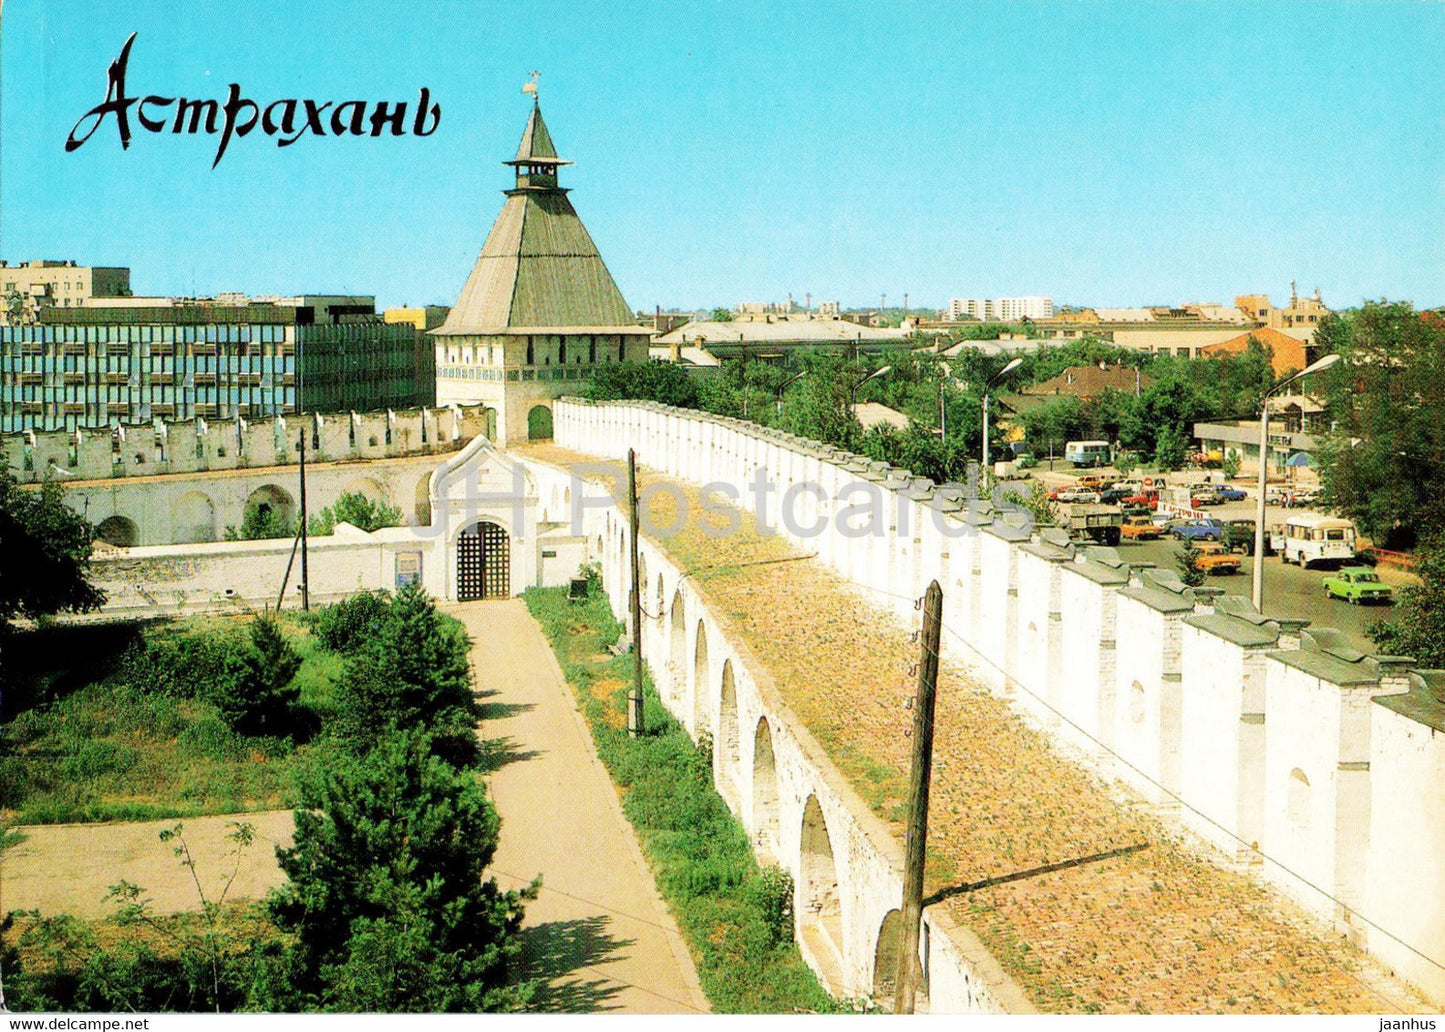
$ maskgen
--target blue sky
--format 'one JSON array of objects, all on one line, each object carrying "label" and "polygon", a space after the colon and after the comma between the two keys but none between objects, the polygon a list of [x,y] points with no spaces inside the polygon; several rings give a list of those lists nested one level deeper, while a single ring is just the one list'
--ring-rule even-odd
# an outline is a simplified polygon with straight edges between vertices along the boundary
[{"label": "blue sky", "polygon": [[[852,306],[902,302],[939,307],[951,296],[1052,295],[1057,301],[1112,306],[1229,300],[1259,290],[1282,302],[1292,279],[1338,308],[1381,297],[1445,304],[1445,75],[1445,5],[1434,3],[750,3],[365,3],[129,4],[8,0],[0,33],[0,256],[130,266],[138,294],[366,292],[385,304],[453,302],[499,209],[529,102],[519,92],[529,70],[540,69],[543,110],[564,158],[563,182],[632,306],[706,306],[811,295]],[[430,138],[305,138],[284,150],[259,132],[235,141],[214,171],[215,138],[138,132],[123,152],[111,120],[76,152],[63,151],[73,124],[104,97],[106,69],[131,31],[130,93],[222,99],[233,80],[250,99],[408,101],[425,85],[442,105],[441,127]]]}]

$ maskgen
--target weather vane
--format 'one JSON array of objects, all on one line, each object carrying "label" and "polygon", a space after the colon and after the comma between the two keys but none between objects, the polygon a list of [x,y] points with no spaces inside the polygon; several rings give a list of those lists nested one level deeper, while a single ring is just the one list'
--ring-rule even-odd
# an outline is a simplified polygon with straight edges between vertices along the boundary
[{"label": "weather vane", "polygon": [[529,73],[531,77],[530,81],[523,85],[522,90],[523,94],[531,94],[536,99],[538,99],[538,83],[540,72],[534,70]]}]

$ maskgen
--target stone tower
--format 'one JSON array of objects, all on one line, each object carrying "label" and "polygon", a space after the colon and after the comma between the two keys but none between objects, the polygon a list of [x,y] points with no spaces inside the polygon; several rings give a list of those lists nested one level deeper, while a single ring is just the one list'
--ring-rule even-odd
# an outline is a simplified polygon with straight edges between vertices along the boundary
[{"label": "stone tower", "polygon": [[534,104],[515,157],[506,163],[515,169],[515,182],[453,309],[442,326],[433,331],[436,348],[438,404],[483,402],[496,414],[494,440],[499,444],[551,437],[551,403],[556,397],[576,392],[597,366],[624,361],[647,361],[651,330],[638,324],[558,179],[558,167],[569,164],[558,156],[538,104]]}]

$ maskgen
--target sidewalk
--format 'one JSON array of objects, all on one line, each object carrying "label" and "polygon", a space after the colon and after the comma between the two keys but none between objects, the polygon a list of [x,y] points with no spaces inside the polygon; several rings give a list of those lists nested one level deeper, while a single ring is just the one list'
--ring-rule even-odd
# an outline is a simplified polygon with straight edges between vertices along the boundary
[{"label": "sidewalk", "polygon": [[616,789],[593,749],[590,733],[543,635],[519,599],[447,606],[475,639],[472,657],[475,679],[488,717],[479,730],[491,757],[489,787],[502,820],[500,843],[491,870],[503,888],[522,887],[540,873],[544,882],[539,898],[526,906],[527,951],[520,975],[550,979],[536,1009],[567,1012],[694,1013],[708,1011],[693,963],[622,811]]}]

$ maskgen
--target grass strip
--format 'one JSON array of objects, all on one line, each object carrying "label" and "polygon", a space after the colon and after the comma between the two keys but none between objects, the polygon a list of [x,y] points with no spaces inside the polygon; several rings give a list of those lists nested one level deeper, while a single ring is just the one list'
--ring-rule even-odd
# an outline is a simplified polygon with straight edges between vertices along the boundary
[{"label": "grass strip", "polygon": [[696,745],[661,704],[649,678],[645,678],[645,735],[631,739],[626,732],[624,703],[633,672],[633,654],[613,657],[604,650],[622,631],[599,590],[584,603],[570,603],[565,589],[531,589],[523,595],[530,611],[543,628],[590,727],[598,753],[622,795],[623,809],[638,835],[662,893],[689,943],[704,991],[715,1011],[723,1013],[838,1013],[853,1009],[826,994],[793,943],[793,889],[790,876],[778,867],[760,868],[745,831],[713,788],[710,744]]}]

